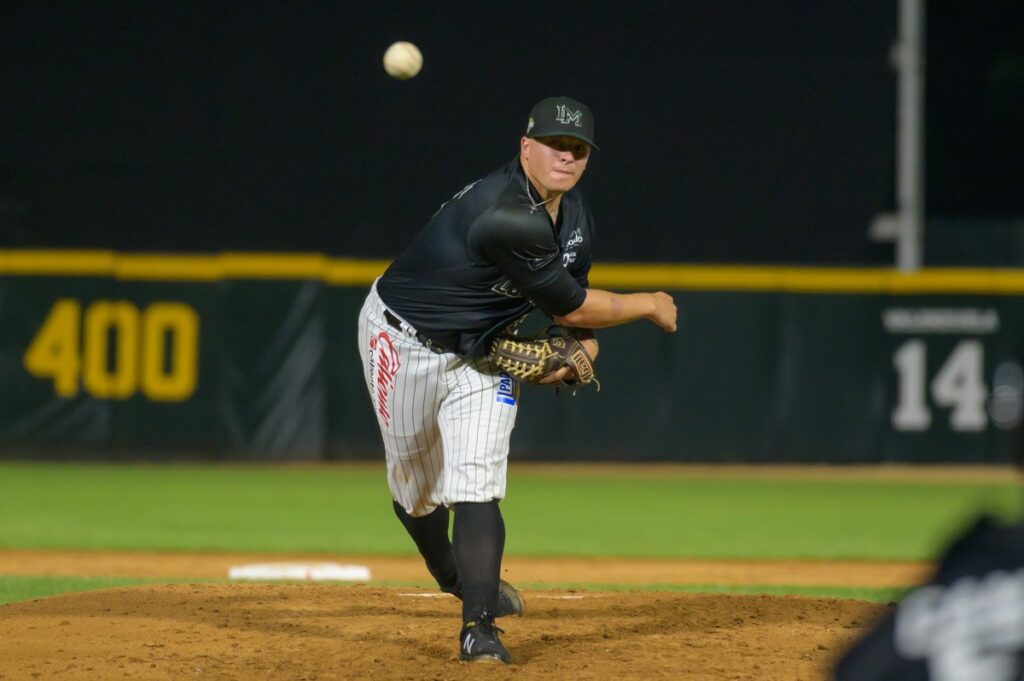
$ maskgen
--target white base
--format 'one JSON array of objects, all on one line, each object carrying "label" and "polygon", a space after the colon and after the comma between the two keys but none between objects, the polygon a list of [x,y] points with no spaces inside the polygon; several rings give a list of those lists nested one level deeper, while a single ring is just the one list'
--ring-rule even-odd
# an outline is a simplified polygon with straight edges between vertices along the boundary
[{"label": "white base", "polygon": [[372,577],[369,568],[362,565],[344,565],[333,563],[265,563],[234,566],[229,569],[229,579],[248,580],[330,581],[367,581]]}]

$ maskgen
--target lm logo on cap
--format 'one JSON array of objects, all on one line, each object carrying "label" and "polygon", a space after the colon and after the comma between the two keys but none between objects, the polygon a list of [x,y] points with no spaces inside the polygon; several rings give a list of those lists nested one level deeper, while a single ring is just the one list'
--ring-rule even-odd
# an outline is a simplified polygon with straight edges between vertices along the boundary
[{"label": "lm logo on cap", "polygon": [[581,114],[581,110],[573,111],[569,110],[565,104],[558,104],[556,107],[556,120],[563,125],[574,123],[576,127],[582,127]]}]

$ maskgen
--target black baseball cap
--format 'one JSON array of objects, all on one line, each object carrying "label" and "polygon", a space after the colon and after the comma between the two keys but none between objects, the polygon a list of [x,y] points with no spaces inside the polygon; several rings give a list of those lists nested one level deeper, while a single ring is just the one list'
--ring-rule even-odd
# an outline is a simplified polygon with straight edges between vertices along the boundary
[{"label": "black baseball cap", "polygon": [[553,136],[567,136],[579,139],[587,143],[594,149],[599,149],[593,140],[594,134],[594,118],[588,106],[568,97],[560,96],[547,98],[536,104],[531,111],[525,135],[530,138],[537,138]]}]

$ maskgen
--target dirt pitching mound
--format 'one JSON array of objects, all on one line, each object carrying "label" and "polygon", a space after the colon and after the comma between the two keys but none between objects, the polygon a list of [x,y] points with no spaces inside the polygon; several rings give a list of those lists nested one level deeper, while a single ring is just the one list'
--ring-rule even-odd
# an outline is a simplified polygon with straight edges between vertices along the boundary
[{"label": "dirt pitching mound", "polygon": [[468,665],[458,663],[459,602],[451,597],[419,589],[295,584],[175,584],[124,588],[71,594],[0,606],[0,678],[299,679],[479,679],[482,673],[493,679],[784,679],[788,681],[826,679],[832,660],[884,610],[884,606],[856,601],[753,595],[640,592],[526,591],[527,615],[498,621],[515,663],[509,667]]}]

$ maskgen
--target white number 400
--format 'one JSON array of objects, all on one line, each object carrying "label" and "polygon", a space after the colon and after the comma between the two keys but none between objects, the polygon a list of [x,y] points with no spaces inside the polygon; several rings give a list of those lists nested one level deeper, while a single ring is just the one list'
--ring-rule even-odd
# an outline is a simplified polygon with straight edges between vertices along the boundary
[{"label": "white number 400", "polygon": [[[984,431],[988,425],[986,411],[987,389],[983,379],[984,351],[982,343],[976,340],[965,340],[958,343],[931,382],[931,398],[937,406],[951,408],[950,425],[954,431]],[[921,339],[912,339],[902,344],[893,355],[893,363],[898,375],[898,403],[892,414],[892,424],[895,429],[905,431],[925,431],[931,426],[932,415],[926,401],[926,345]]]}]

